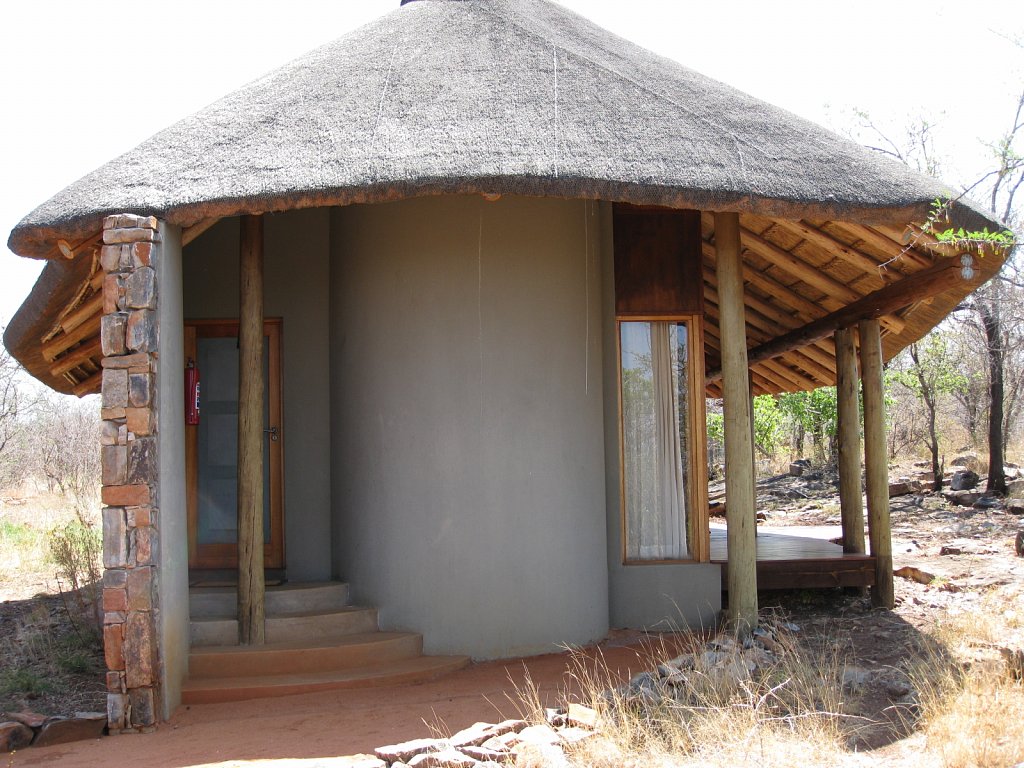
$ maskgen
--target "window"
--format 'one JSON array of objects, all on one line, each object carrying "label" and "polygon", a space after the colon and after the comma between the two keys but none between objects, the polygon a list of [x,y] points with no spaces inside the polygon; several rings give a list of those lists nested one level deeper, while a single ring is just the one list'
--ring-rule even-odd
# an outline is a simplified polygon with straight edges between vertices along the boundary
[{"label": "window", "polygon": [[690,558],[691,548],[688,540],[690,468],[690,411],[689,328],[687,322],[677,320],[623,321],[619,322],[621,406],[622,410],[623,493],[626,560],[676,560]]}]

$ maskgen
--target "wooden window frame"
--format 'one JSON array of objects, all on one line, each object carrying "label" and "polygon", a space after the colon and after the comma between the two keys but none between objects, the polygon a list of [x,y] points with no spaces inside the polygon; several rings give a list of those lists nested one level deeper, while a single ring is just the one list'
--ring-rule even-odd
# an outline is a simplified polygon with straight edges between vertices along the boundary
[{"label": "wooden window frame", "polygon": [[[710,534],[706,474],[706,408],[704,378],[703,329],[703,316],[699,314],[659,314],[641,315],[617,315],[615,325],[618,410],[618,424],[621,561],[623,565],[632,566],[704,563],[710,561]],[[687,488],[687,538],[690,557],[685,558],[648,560],[630,559],[627,554],[627,541],[628,527],[626,515],[625,438],[622,366],[621,326],[625,322],[664,322],[685,323],[687,327],[688,412],[690,428],[688,463],[690,481]]]}]

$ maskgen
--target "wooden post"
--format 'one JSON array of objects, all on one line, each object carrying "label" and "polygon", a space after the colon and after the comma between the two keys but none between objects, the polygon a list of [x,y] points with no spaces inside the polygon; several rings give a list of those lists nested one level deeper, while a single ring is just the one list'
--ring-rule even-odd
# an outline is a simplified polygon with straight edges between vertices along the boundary
[{"label": "wooden post", "polygon": [[856,350],[851,329],[845,328],[836,331],[834,336],[837,371],[838,462],[841,514],[844,552],[861,554],[865,553],[864,520],[861,487],[861,461]]},{"label": "wooden post", "polygon": [[859,322],[861,371],[863,388],[866,493],[868,512],[868,529],[871,553],[875,559],[875,585],[872,591],[873,605],[888,608],[894,607],[893,571],[889,506],[887,456],[882,378],[882,357],[879,321],[868,319]]},{"label": "wooden post", "polygon": [[748,381],[747,352],[740,243],[739,215],[735,213],[715,213],[716,271],[719,287],[724,426],[728,563],[727,568],[728,616],[730,627],[740,635],[748,635],[757,625],[756,527],[750,392]]},{"label": "wooden post", "polygon": [[260,216],[243,216],[241,220],[240,277],[238,438],[238,619],[240,644],[262,645],[265,639],[264,574],[264,483],[263,444],[264,432],[263,325],[263,222]]}]

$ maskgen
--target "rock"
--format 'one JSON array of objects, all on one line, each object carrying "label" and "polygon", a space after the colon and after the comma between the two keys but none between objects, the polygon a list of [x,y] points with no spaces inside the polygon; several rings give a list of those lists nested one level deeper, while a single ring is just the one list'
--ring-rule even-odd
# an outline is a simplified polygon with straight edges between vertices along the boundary
[{"label": "rock", "polygon": [[90,739],[97,739],[103,736],[107,721],[106,713],[88,712],[80,712],[69,718],[52,718],[43,725],[34,742],[34,746],[45,746]]},{"label": "rock", "polygon": [[1024,479],[1015,480],[1007,484],[1007,493],[1010,498],[1024,498]]},{"label": "rock", "polygon": [[1017,531],[1015,539],[1015,552],[1018,557],[1024,557],[1024,529]]},{"label": "rock", "polygon": [[995,509],[1002,505],[998,499],[992,496],[983,496],[979,499],[972,506],[977,509]]},{"label": "rock", "polygon": [[943,493],[944,498],[951,503],[961,506],[973,506],[983,495],[981,492],[973,490],[963,490],[959,491],[949,491]]},{"label": "rock", "polygon": [[567,727],[558,730],[558,734],[562,742],[567,745],[576,744],[587,739],[595,737],[596,733],[591,729],[579,727]]},{"label": "rock", "polygon": [[554,744],[522,743],[515,748],[515,768],[570,768],[570,764],[561,748]]},{"label": "rock", "polygon": [[[578,704],[571,703],[568,708],[567,719],[571,725],[592,729],[598,728],[600,720],[597,710]],[[678,672],[674,669],[673,672]]]},{"label": "rock", "polygon": [[493,737],[489,739],[481,745],[484,748],[504,753],[511,751],[520,740],[518,732],[512,731]]},{"label": "rock", "polygon": [[437,751],[423,752],[412,757],[408,762],[409,768],[471,768],[477,765],[477,760],[451,747]]},{"label": "rock", "polygon": [[977,487],[980,478],[977,473],[968,469],[955,471],[950,481],[950,489],[954,491],[971,490]]},{"label": "rock", "polygon": [[422,738],[393,745],[379,747],[373,751],[376,756],[390,764],[396,762],[403,762],[408,763],[411,758],[421,753],[431,751],[439,751],[448,747],[448,741],[441,739]]},{"label": "rock", "polygon": [[1006,500],[1005,505],[1006,511],[1011,514],[1021,516],[1019,515],[1024,515],[1024,499],[1018,499],[1012,498]]},{"label": "rock", "polygon": [[493,761],[498,763],[502,762],[509,753],[508,749],[500,751],[481,746],[465,746],[460,749],[463,753],[476,760],[484,762]]},{"label": "rock", "polygon": [[49,716],[34,712],[27,711],[21,712],[7,712],[0,714],[0,720],[5,721],[12,721],[19,722],[33,729],[41,727],[49,717]]},{"label": "rock", "polygon": [[904,478],[903,478],[889,484],[889,494],[890,498],[907,495],[915,493],[919,493],[922,489],[921,483],[917,481]]},{"label": "rock", "polygon": [[947,555],[962,555],[964,552],[963,548],[958,546],[952,545],[943,545],[940,549],[939,554],[944,556]]},{"label": "rock", "polygon": [[803,475],[805,467],[802,463],[794,462],[789,465],[789,475],[795,477],[799,477]]},{"label": "rock", "polygon": [[873,672],[859,667],[852,666],[844,669],[842,683],[844,687],[853,690],[861,687],[870,681],[873,676]]},{"label": "rock", "polygon": [[29,746],[32,742],[34,733],[32,729],[20,722],[9,721],[0,723],[0,752],[10,752],[22,749]]},{"label": "rock", "polygon": [[558,732],[546,725],[535,725],[526,728],[519,732],[518,736],[521,743],[538,744],[557,744],[559,740]]},{"label": "rock", "polygon": [[479,722],[452,735],[446,742],[458,750],[468,746],[479,746],[491,738],[511,732],[519,732],[528,725],[525,720],[507,720],[497,724],[491,724],[483,722]]},{"label": "rock", "polygon": [[981,464],[977,454],[971,453],[964,453],[957,456],[950,462],[950,466],[957,467],[963,467],[973,472],[977,472],[981,468]]}]

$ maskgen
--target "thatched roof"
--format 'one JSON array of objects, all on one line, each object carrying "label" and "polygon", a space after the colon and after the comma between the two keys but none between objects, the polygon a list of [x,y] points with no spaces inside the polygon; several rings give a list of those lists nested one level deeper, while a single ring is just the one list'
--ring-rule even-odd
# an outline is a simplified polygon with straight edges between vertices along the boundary
[{"label": "thatched roof", "polygon": [[[215,217],[317,206],[381,201],[426,194],[477,192],[601,199],[711,211],[733,210],[758,219],[833,221],[899,227],[926,219],[931,201],[949,193],[942,185],[805,120],[641,48],[546,0],[407,0],[394,12],[290,63],[174,125],[66,188],[23,219],[10,235],[9,247],[25,257],[54,258],[59,240],[80,251],[100,229],[103,216],[116,212],[150,213],[186,227]],[[954,219],[971,229],[995,224],[966,205],[953,206]],[[8,342],[21,349],[26,339],[8,332]]]}]

